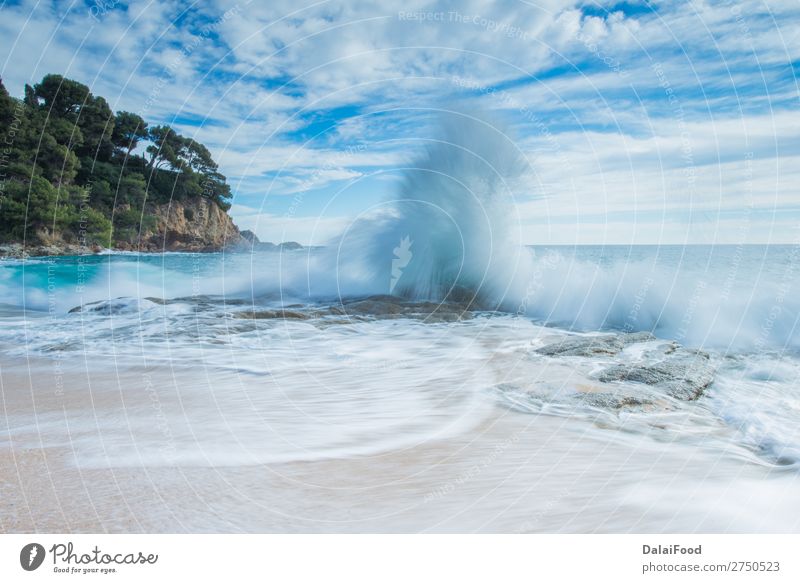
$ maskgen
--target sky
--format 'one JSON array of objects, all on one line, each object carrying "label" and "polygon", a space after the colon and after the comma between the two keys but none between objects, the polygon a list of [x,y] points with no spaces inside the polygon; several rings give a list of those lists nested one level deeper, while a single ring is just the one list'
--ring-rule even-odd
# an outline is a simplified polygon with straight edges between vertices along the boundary
[{"label": "sky", "polygon": [[167,123],[208,146],[233,188],[233,220],[265,241],[295,240],[305,244],[323,244],[396,193],[404,170],[437,135],[439,112],[454,109],[487,112],[510,135],[527,161],[528,173],[513,193],[525,244],[800,243],[800,97],[797,74],[800,69],[800,3],[794,0],[620,2],[559,0],[428,2],[271,0],[267,1],[31,1],[0,3],[0,76],[12,96],[52,72],[77,80],[108,100],[113,109],[137,112],[150,123]]}]

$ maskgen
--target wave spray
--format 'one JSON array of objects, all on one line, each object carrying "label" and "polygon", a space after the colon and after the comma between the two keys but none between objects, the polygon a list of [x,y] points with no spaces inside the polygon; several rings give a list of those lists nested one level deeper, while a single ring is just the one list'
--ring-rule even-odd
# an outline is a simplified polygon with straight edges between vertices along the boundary
[{"label": "wave spray", "polygon": [[389,293],[416,300],[465,301],[492,308],[507,307],[518,304],[531,259],[530,253],[521,243],[515,196],[527,167],[525,159],[508,135],[496,125],[474,115],[451,113],[442,117],[440,137],[429,141],[421,155],[405,169],[397,195],[390,200],[380,215],[356,221],[330,248],[336,255],[338,294]]}]

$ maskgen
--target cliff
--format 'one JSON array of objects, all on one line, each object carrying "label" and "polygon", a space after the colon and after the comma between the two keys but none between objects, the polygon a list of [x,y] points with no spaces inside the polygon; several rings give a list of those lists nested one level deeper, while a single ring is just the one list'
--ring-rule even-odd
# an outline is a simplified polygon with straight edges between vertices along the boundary
[{"label": "cliff", "polygon": [[33,86],[25,86],[23,99],[11,97],[0,80],[0,143],[4,144],[0,157],[0,251],[0,256],[47,255],[89,253],[107,248],[142,251],[214,251],[242,244],[242,237],[226,211],[231,208],[232,191],[209,149],[193,138],[181,135],[168,125],[152,125],[135,113],[123,111],[113,112],[106,100],[78,81],[51,74]]},{"label": "cliff", "polygon": [[[230,216],[214,202],[204,198],[168,203],[146,205],[144,213],[124,205],[117,208],[114,213],[132,213],[137,217],[137,226],[124,234],[116,233],[112,245],[114,250],[150,252],[175,251],[190,252],[210,252],[224,250],[249,250],[249,246]],[[0,245],[0,256],[13,257],[71,255],[91,254],[102,251],[103,247],[97,244],[82,242],[79,236],[71,232],[52,233],[43,229],[29,234],[25,246],[20,242],[13,242]]]},{"label": "cliff", "polygon": [[214,202],[204,198],[196,199],[157,205],[148,205],[145,211],[150,220],[143,222],[141,233],[135,232],[126,240],[117,240],[115,247],[120,250],[133,250],[153,252],[170,251],[210,252],[238,246],[245,242],[239,230],[229,215]]}]

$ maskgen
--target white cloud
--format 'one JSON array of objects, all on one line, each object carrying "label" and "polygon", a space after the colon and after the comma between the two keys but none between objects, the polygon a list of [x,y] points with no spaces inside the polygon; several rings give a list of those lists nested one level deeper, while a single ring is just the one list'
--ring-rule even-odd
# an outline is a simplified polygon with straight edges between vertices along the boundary
[{"label": "white cloud", "polygon": [[[116,108],[142,112],[153,122],[208,118],[212,124],[176,123],[181,131],[209,145],[240,195],[291,194],[299,190],[328,188],[360,176],[365,170],[396,167],[412,156],[433,117],[429,110],[450,107],[461,98],[501,112],[517,132],[519,145],[535,164],[537,183],[520,196],[521,213],[536,222],[544,204],[557,220],[664,208],[672,220],[693,208],[732,212],[750,202],[757,207],[792,206],[796,191],[797,82],[791,64],[800,60],[800,35],[795,24],[800,13],[796,0],[746,0],[732,4],[703,1],[656,3],[656,14],[646,10],[625,14],[614,0],[593,1],[590,15],[578,0],[426,2],[276,0],[269,3],[222,1],[192,6],[174,1],[120,3],[92,19],[87,5],[29,0],[0,9],[2,79],[13,94],[52,71],[86,82]],[[453,84],[453,76],[473,79],[482,87],[505,86],[515,105]],[[309,129],[309,125],[333,107],[347,108],[341,123]],[[289,219],[293,236],[307,239],[314,222],[300,217]],[[280,229],[286,221],[276,214],[262,213],[260,224]],[[442,18],[415,19],[399,15],[403,12],[442,13]],[[637,227],[623,221],[613,227],[626,238]],[[325,219],[323,232],[332,232],[340,219]],[[729,219],[719,219],[720,228],[738,233]],[[680,114],[662,84],[666,81],[676,97]],[[217,22],[213,34],[202,34],[202,25]],[[237,220],[255,221],[239,207]],[[546,193],[547,200],[530,202],[532,195]],[[343,157],[346,146],[364,145]],[[693,172],[694,187],[688,185],[687,171]],[[663,231],[677,237],[679,226]],[[581,233],[594,232],[582,222]],[[688,141],[692,160],[685,160]]]},{"label": "white cloud", "polygon": [[289,214],[277,215],[238,205],[233,205],[231,213],[240,229],[247,229],[253,231],[261,241],[279,243],[279,242],[294,241],[306,246],[325,245],[343,232],[353,220],[347,217],[300,217]]}]

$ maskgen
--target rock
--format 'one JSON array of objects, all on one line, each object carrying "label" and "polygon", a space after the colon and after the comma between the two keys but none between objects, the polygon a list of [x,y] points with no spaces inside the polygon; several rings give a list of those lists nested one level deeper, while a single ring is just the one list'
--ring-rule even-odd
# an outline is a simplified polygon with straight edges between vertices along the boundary
[{"label": "rock", "polygon": [[173,298],[162,298],[150,296],[143,298],[146,300],[159,305],[189,304],[197,307],[228,306],[239,306],[252,305],[251,301],[239,298],[226,298],[222,296],[211,296],[200,294],[192,296],[184,296]]},{"label": "rock", "polygon": [[236,312],[235,317],[243,319],[278,319],[301,320],[306,320],[311,319],[312,315],[298,311],[284,310],[262,310],[258,311],[254,311]]},{"label": "rock", "polygon": [[714,370],[708,354],[704,352],[682,348],[678,348],[666,356],[663,360],[656,362],[615,365],[602,371],[598,376],[599,380],[607,383],[620,381],[644,384],[662,389],[671,397],[682,400],[689,401],[698,399],[714,380]]},{"label": "rock", "polygon": [[[144,214],[154,219],[152,227],[144,231],[132,233],[128,240],[114,241],[115,249],[127,251],[152,252],[175,251],[198,252],[212,252],[251,244],[243,237],[229,215],[214,202],[203,196],[196,199],[159,204],[148,204],[142,209]],[[35,233],[29,240],[36,243],[23,247],[19,242],[0,246],[0,256],[17,258],[47,256],[83,255],[101,252],[102,248],[96,244],[82,245],[73,239],[62,239],[62,235],[43,231]],[[130,205],[119,205],[114,212],[131,211]]]},{"label": "rock", "polygon": [[250,230],[244,230],[239,233],[240,237],[239,241],[234,243],[229,243],[225,248],[226,252],[251,252],[257,249],[262,244],[254,232]]},{"label": "rock", "polygon": [[228,247],[235,247],[243,242],[241,234],[229,215],[214,202],[203,197],[189,200],[177,201],[159,205],[149,205],[145,212],[156,219],[154,229],[136,235],[136,240],[129,242],[137,249],[143,251],[176,251],[205,252],[218,251]]},{"label": "rock", "polygon": [[23,259],[28,257],[29,255],[24,246],[18,243],[13,243],[9,244],[0,245],[0,257],[12,259]]},{"label": "rock", "polygon": [[127,297],[121,297],[111,300],[105,300],[93,302],[72,308],[68,313],[88,313],[98,315],[112,315],[130,313],[135,313],[153,306],[155,303],[147,299],[143,300]]},{"label": "rock", "polygon": [[424,320],[429,323],[453,322],[472,318],[474,314],[461,304],[443,302],[411,301],[396,296],[381,295],[348,300],[332,305],[307,308],[301,305],[269,310],[251,310],[234,313],[234,317],[242,319],[289,319],[300,320],[325,319],[329,325],[331,322],[344,323],[359,321],[408,318],[409,319]]},{"label": "rock", "polygon": [[277,246],[280,250],[285,251],[289,251],[303,249],[302,245],[296,242],[291,241],[289,242],[282,242]]},{"label": "rock", "polygon": [[580,337],[567,337],[562,341],[550,344],[535,350],[537,353],[548,356],[580,356],[585,357],[601,355],[616,355],[627,346],[636,343],[652,341],[656,339],[650,332],[635,332],[600,336]]},{"label": "rock", "polygon": [[465,304],[453,302],[412,301],[397,296],[385,295],[378,295],[365,298],[346,301],[341,304],[330,308],[331,313],[347,316],[366,316],[381,319],[407,318],[424,320],[431,323],[442,322],[449,322],[470,319],[474,316]]},{"label": "rock", "polygon": [[644,397],[625,394],[608,392],[602,392],[600,393],[582,393],[576,396],[583,404],[598,408],[613,409],[619,409],[649,406],[654,402]]},{"label": "rock", "polygon": [[250,230],[244,230],[240,232],[241,237],[248,243],[251,245],[256,245],[260,243],[260,241],[256,234]]},{"label": "rock", "polygon": [[[594,377],[602,383],[618,383],[614,390],[602,390],[579,395],[582,401],[591,405],[606,408],[618,408],[652,404],[660,395],[686,401],[697,400],[714,381],[714,368],[707,353],[682,347],[678,343],[670,342],[648,348],[640,361],[609,366]],[[657,340],[649,332],[639,332],[596,336],[567,337],[563,340],[539,348],[534,351],[545,356],[614,357],[629,345]],[[649,393],[635,390],[630,383],[649,387]]]},{"label": "rock", "polygon": [[252,231],[247,230],[240,233],[241,238],[239,243],[235,245],[228,245],[227,250],[232,251],[250,252],[255,251],[291,251],[303,249],[303,246],[296,242],[284,242],[277,245],[271,242],[261,242],[258,238]]},{"label": "rock", "polygon": [[104,249],[96,245],[86,246],[49,240],[46,244],[23,245],[19,243],[13,243],[0,245],[0,257],[8,259],[25,259],[31,257],[70,256],[86,255],[98,253]]},{"label": "rock", "polygon": [[648,392],[650,388],[638,390],[623,386],[617,387],[610,387],[606,390],[594,391],[583,391],[580,386],[570,382],[562,383],[534,382],[533,384],[519,385],[504,383],[495,386],[494,390],[505,404],[524,412],[540,412],[545,408],[554,406],[562,411],[582,410],[586,407],[609,410],[617,412],[624,409],[649,409],[660,405]]}]

